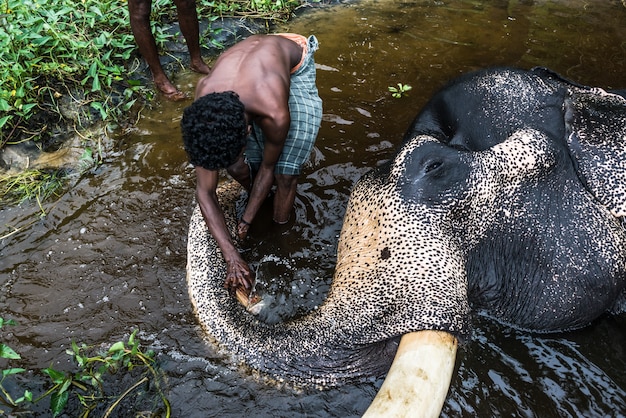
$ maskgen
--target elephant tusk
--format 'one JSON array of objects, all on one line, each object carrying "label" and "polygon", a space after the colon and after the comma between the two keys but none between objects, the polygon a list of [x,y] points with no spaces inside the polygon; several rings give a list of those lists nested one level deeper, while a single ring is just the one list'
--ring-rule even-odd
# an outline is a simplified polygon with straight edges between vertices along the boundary
[{"label": "elephant tusk", "polygon": [[439,417],[446,398],[455,364],[457,345],[457,339],[447,332],[427,330],[406,334],[402,337],[392,365],[382,385],[372,403],[362,418],[391,417]]}]

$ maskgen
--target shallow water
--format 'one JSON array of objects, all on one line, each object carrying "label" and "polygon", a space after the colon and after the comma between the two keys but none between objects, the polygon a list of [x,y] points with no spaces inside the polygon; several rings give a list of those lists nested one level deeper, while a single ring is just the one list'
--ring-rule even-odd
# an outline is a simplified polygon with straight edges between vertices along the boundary
[{"label": "shallow water", "polygon": [[[72,367],[65,351],[72,340],[93,344],[111,344],[138,328],[140,339],[158,351],[174,416],[205,417],[346,417],[362,415],[382,381],[366,382],[323,391],[312,389],[297,390],[270,385],[228,363],[223,354],[206,342],[191,310],[185,283],[186,228],[193,204],[194,178],[181,145],[179,126],[181,111],[188,103],[161,103],[144,112],[135,131],[118,139],[116,150],[97,171],[81,177],[70,191],[46,206],[49,215],[39,221],[36,207],[0,208],[0,236],[19,230],[0,242],[0,316],[14,319],[21,325],[1,332],[0,337],[23,356],[23,368]],[[493,65],[546,66],[580,83],[626,89],[626,7],[621,1],[520,1],[367,1],[310,10],[279,30],[316,34],[322,46],[316,55],[319,91],[324,101],[324,119],[314,154],[300,181],[293,226],[289,231],[262,225],[267,211],[255,225],[244,253],[270,288],[279,289],[277,317],[313,307],[321,301],[332,273],[336,243],[350,187],[364,172],[389,157],[416,112],[439,86],[461,72]],[[626,416],[626,315],[602,318],[584,330],[552,336],[533,336],[476,316],[474,337],[461,346],[444,416],[496,416],[529,417]],[[401,83],[413,86],[408,97],[393,99],[386,88]],[[192,91],[198,76],[183,72],[176,81],[187,91]]]}]

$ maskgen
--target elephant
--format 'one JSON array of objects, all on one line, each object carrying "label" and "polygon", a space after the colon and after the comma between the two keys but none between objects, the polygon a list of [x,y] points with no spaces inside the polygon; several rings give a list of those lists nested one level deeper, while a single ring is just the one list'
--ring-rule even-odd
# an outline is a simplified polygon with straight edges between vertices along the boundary
[{"label": "elephant", "polygon": [[[336,266],[329,294],[320,308],[302,317],[270,326],[258,320],[222,288],[226,265],[197,208],[192,215],[188,233],[187,284],[195,311],[209,338],[228,349],[236,359],[275,378],[298,383],[337,385],[346,380],[388,374],[366,416],[402,416],[402,411],[422,411],[424,416],[438,416],[447,393],[459,342],[471,337],[472,317],[479,311],[495,320],[529,332],[545,333],[583,328],[601,315],[626,313],[626,250],[626,93],[578,85],[543,67],[529,70],[496,67],[465,74],[443,87],[428,101],[411,124],[393,158],[359,178],[350,195],[338,244]],[[219,192],[228,223],[234,224],[240,189],[226,184]]]}]

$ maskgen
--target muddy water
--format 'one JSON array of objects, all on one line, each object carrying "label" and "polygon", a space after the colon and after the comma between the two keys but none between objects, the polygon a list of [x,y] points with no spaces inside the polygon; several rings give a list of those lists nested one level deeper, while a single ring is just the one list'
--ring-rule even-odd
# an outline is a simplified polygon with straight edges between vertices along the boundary
[{"label": "muddy water", "polygon": [[[194,177],[182,149],[178,125],[183,104],[160,103],[143,113],[135,131],[119,138],[115,151],[97,171],[77,179],[73,188],[45,207],[49,215],[39,220],[37,207],[0,208],[0,236],[11,234],[0,241],[0,316],[15,319],[20,325],[0,336],[22,354],[27,369],[72,367],[65,351],[72,340],[93,344],[109,344],[127,337],[131,329],[139,329],[140,340],[158,351],[175,417],[294,417],[359,416],[367,407],[382,381],[366,382],[323,391],[312,389],[297,390],[265,384],[247,372],[230,365],[216,348],[205,342],[190,308],[185,282],[186,228],[193,204]],[[332,272],[337,237],[351,184],[365,171],[388,158],[416,111],[442,82],[465,71],[492,65],[547,66],[581,83],[617,88],[626,86],[626,7],[622,2],[602,0],[550,2],[548,1],[386,1],[353,3],[307,12],[280,30],[316,34],[322,47],[317,54],[319,92],[324,101],[324,119],[314,154],[301,179],[292,229],[282,230],[268,225],[269,213],[262,212],[243,251],[267,287],[277,290],[276,317],[312,308],[321,301]],[[626,315],[602,318],[584,330],[555,336],[531,336],[477,316],[474,337],[459,350],[456,372],[443,416],[508,416],[531,417],[598,416],[621,417],[626,415]],[[386,88],[399,83],[412,85],[408,98],[392,99]],[[184,90],[192,91],[198,76],[184,73],[176,80]]]}]

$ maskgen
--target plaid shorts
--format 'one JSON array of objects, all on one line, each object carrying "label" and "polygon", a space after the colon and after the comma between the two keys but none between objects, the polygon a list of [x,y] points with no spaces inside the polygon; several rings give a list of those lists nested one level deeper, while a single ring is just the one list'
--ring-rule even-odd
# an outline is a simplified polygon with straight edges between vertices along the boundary
[{"label": "plaid shorts", "polygon": [[[313,56],[318,47],[318,42],[315,36],[311,35],[308,39],[308,49],[307,54],[300,68],[291,75],[289,100],[288,100],[291,122],[289,131],[281,154],[275,168],[275,174],[299,175],[302,167],[308,160],[317,136],[322,116],[322,101],[318,94],[316,83],[316,70]],[[263,133],[257,125],[253,123],[253,130],[247,141],[245,153],[246,159],[253,173],[257,173],[263,158],[264,140]]]}]

